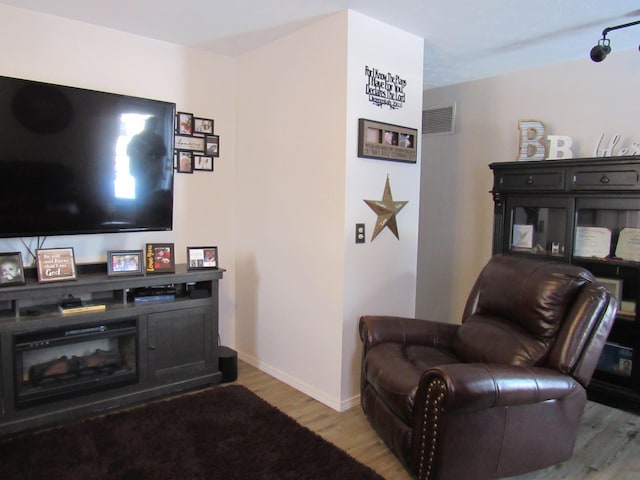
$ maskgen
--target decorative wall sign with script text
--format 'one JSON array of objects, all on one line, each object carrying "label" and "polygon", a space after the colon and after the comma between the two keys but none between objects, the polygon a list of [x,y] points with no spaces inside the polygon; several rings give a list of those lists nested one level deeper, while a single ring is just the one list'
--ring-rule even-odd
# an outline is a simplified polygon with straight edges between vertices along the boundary
[{"label": "decorative wall sign with script text", "polygon": [[365,88],[366,93],[370,102],[381,108],[386,104],[392,110],[402,108],[406,100],[405,89],[407,82],[398,75],[388,72],[383,72],[375,68],[371,68],[365,65],[365,74],[367,81]]}]

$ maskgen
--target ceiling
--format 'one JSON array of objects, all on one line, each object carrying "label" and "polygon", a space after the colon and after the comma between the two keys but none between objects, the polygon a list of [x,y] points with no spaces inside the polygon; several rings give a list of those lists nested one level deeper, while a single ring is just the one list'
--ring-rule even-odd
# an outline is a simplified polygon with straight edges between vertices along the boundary
[{"label": "ceiling", "polygon": [[[33,10],[229,56],[237,55],[292,32],[325,16],[348,8],[425,38],[424,83],[426,89],[479,79],[538,66],[586,58],[606,27],[623,24],[640,19],[640,4],[635,0],[482,0],[342,0],[39,0],[0,0],[2,4]],[[640,25],[613,31],[608,34],[613,52],[637,48],[640,41]]]}]

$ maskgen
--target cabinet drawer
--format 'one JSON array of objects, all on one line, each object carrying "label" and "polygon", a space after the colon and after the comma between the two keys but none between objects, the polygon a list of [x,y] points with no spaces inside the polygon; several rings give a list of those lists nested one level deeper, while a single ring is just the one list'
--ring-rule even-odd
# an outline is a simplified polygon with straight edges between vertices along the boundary
[{"label": "cabinet drawer", "polygon": [[593,168],[586,167],[573,169],[572,174],[572,188],[577,190],[582,189],[618,189],[622,188],[631,189],[640,189],[640,173],[637,167],[629,166],[628,167],[612,168],[593,167]]},{"label": "cabinet drawer", "polygon": [[525,172],[501,172],[496,176],[494,188],[497,191],[512,191],[535,190],[563,190],[565,185],[565,176],[564,171],[554,170]]}]

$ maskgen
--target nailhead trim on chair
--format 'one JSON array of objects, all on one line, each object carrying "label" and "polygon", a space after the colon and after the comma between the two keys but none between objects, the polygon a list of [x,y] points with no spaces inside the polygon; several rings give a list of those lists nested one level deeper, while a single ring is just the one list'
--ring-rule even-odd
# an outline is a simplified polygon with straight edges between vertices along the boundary
[{"label": "nailhead trim on chair", "polygon": [[[439,422],[439,415],[441,411],[441,404],[445,397],[446,385],[441,379],[434,379],[427,388],[426,403],[424,410],[420,455],[419,473],[418,478],[421,480],[430,480],[432,475],[432,468],[435,456]],[[431,441],[427,444],[429,426],[431,430]]]}]

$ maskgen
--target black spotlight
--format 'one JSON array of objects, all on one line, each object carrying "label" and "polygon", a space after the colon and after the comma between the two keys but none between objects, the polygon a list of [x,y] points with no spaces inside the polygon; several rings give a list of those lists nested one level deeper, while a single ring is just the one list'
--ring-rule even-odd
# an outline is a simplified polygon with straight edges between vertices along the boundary
[{"label": "black spotlight", "polygon": [[640,24],[640,20],[636,20],[628,23],[605,28],[602,32],[602,39],[599,40],[597,45],[592,48],[590,52],[590,57],[592,61],[596,62],[600,62],[604,60],[611,51],[610,42],[606,37],[610,31],[628,27]]},{"label": "black spotlight", "polygon": [[611,48],[608,42],[605,44],[604,39],[599,41],[598,45],[593,47],[590,52],[590,57],[592,61],[596,62],[600,62],[604,60],[611,51]]}]

